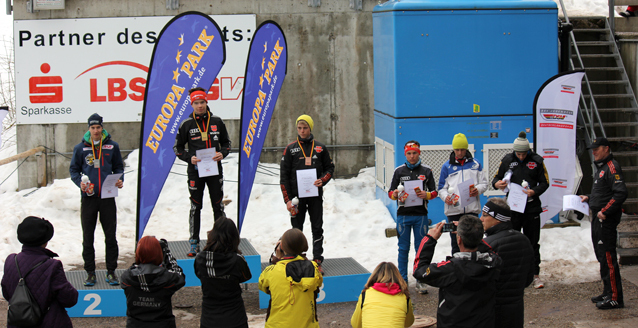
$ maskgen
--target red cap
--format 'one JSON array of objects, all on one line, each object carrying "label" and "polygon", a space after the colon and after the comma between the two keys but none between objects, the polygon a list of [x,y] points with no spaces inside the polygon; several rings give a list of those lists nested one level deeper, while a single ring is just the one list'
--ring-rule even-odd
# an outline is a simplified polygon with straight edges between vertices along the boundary
[{"label": "red cap", "polygon": [[203,101],[207,102],[207,96],[206,92],[199,90],[195,90],[197,91],[193,91],[190,95],[191,102],[191,106],[196,100],[205,100]]}]

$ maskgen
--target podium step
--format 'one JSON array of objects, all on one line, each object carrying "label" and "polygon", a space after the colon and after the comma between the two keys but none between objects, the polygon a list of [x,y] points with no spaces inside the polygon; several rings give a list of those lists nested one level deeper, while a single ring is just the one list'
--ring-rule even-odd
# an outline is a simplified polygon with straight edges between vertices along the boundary
[{"label": "podium step", "polygon": [[[67,309],[68,313],[70,317],[111,317],[126,316],[126,299],[123,291],[120,286],[112,286],[105,282],[107,270],[96,270],[96,282],[95,286],[87,287],[83,285],[87,275],[86,271],[69,271],[65,272],[66,277],[79,292],[78,302],[74,307]],[[195,276],[194,269],[194,257],[188,257],[187,254],[190,250],[190,245],[188,241],[168,241],[169,247],[179,266],[183,269],[186,279],[186,287],[200,286],[200,280]],[[245,283],[257,283],[261,270],[261,262],[259,254],[246,238],[241,238],[239,247],[249,266],[252,276],[251,280]],[[116,270],[116,274],[119,278],[127,268]],[[202,250],[206,244],[206,239],[199,242]]]},{"label": "podium step", "polygon": [[[357,301],[360,294],[371,273],[349,256],[348,258],[341,258],[323,259],[322,268],[324,270],[323,279],[323,284],[320,289],[317,299],[317,304],[335,303],[342,302]],[[271,296],[261,291],[259,293],[259,302],[260,308],[267,308]],[[266,262],[261,264],[262,272],[269,264]]]}]

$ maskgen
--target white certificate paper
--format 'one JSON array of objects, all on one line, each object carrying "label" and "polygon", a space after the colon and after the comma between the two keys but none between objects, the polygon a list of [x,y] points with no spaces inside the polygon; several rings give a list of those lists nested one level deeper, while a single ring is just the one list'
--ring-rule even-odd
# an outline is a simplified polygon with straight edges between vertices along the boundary
[{"label": "white certificate paper", "polygon": [[507,198],[507,202],[511,210],[521,213],[524,213],[527,202],[528,195],[524,193],[523,188],[521,185],[514,183],[510,183],[510,190]]},{"label": "white certificate paper", "polygon": [[462,208],[467,206],[473,202],[477,201],[477,197],[471,197],[470,194],[470,186],[474,184],[474,183],[473,179],[469,179],[460,183],[459,183],[457,187],[460,198],[459,199],[459,206]]},{"label": "white certificate paper", "polygon": [[506,193],[508,193],[510,189],[510,183],[512,175],[512,171],[507,171],[504,176],[502,181],[506,182],[507,184],[503,191]]},{"label": "white certificate paper", "polygon": [[315,168],[310,169],[298,170],[296,172],[297,180],[298,198],[318,197],[318,187],[314,186],[314,183],[317,179],[317,172]]},{"label": "white certificate paper", "polygon": [[423,206],[423,199],[419,198],[416,194],[414,188],[418,188],[417,187],[423,191],[423,180],[411,180],[409,181],[404,181],[405,192],[407,192],[408,196],[404,204],[405,207]]},{"label": "white certificate paper", "polygon": [[580,196],[574,195],[564,195],[563,198],[563,211],[572,210],[574,210],[582,213],[585,215],[589,216],[589,206],[587,202],[581,202],[581,200]]},{"label": "white certificate paper", "polygon": [[202,161],[197,163],[198,174],[201,179],[201,177],[214,176],[219,175],[218,163],[212,159],[216,154],[216,150],[213,146],[213,148],[201,149],[196,151],[196,157]]},{"label": "white certificate paper", "polygon": [[118,196],[118,189],[120,189],[114,185],[118,182],[123,173],[118,173],[120,174],[114,174],[108,175],[102,184],[101,194],[101,198],[104,199],[109,198],[113,198]]}]

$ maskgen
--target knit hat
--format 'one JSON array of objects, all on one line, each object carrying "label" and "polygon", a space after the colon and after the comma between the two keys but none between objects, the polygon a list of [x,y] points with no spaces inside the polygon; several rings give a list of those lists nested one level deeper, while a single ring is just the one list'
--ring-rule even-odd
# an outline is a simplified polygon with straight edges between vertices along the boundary
[{"label": "knit hat", "polygon": [[54,233],[54,229],[51,223],[43,218],[33,217],[35,216],[29,216],[22,221],[18,226],[17,233],[18,240],[25,246],[29,246],[34,247],[41,246],[48,242],[52,237]]},{"label": "knit hat", "polygon": [[513,145],[513,150],[516,152],[526,152],[530,150],[529,142],[526,138],[526,133],[522,130],[519,134],[518,138],[515,139]]},{"label": "knit hat", "polygon": [[304,115],[299,116],[296,121],[296,124],[297,126],[300,121],[303,121],[307,123],[311,131],[313,130],[314,122],[312,118],[308,115],[306,114],[302,114]]},{"label": "knit hat", "polygon": [[88,120],[88,126],[97,125],[103,126],[103,118],[99,115],[96,113],[95,113],[91,115]]},{"label": "knit hat", "polygon": [[467,139],[465,135],[461,133],[459,133],[455,135],[453,139],[452,144],[453,149],[468,149],[468,143]]},{"label": "knit hat", "polygon": [[204,100],[207,104],[207,93],[203,91],[199,90],[196,90],[190,93],[191,106],[195,101],[200,100]]}]

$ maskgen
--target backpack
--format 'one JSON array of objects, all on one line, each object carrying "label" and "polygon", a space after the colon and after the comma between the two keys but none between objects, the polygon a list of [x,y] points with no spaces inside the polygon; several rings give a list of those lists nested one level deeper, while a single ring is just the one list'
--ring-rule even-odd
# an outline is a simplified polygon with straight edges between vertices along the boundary
[{"label": "backpack", "polygon": [[44,315],[36,300],[25,283],[25,279],[28,274],[48,260],[48,258],[38,263],[29,270],[23,277],[20,271],[17,260],[17,253],[14,257],[16,266],[20,279],[12,296],[9,302],[7,320],[7,324],[9,325],[21,327],[35,327],[40,325],[44,316]]}]

